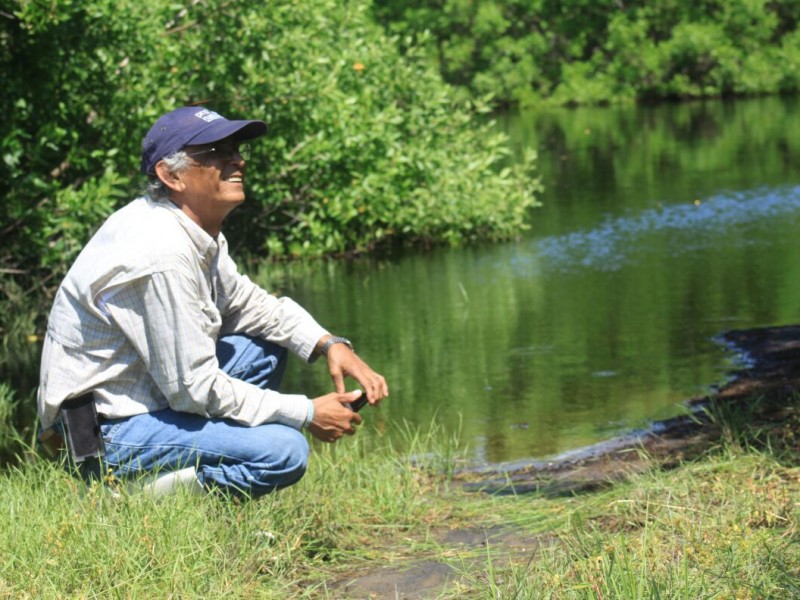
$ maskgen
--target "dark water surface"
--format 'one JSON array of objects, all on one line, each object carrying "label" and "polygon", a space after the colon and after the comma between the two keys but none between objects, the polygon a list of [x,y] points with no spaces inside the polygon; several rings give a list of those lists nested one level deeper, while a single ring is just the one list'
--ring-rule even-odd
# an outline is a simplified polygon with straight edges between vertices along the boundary
[{"label": "dark water surface", "polygon": [[[511,137],[516,152],[531,147],[539,150],[544,205],[531,213],[531,232],[518,242],[410,255],[390,260],[289,266],[282,272],[266,265],[256,278],[300,301],[334,332],[352,338],[364,357],[389,379],[392,395],[378,410],[365,409],[365,434],[392,433],[391,424],[403,419],[417,425],[437,420],[447,433],[460,431],[477,458],[493,462],[553,455],[677,413],[682,400],[709,392],[734,364],[731,353],[713,341],[716,335],[729,329],[800,322],[800,255],[796,249],[800,222],[800,106],[797,101],[773,98],[729,103],[714,102],[645,108],[583,109],[512,115],[497,122]],[[295,363],[289,371],[286,390],[322,394],[330,389],[324,366],[308,368]]]}]

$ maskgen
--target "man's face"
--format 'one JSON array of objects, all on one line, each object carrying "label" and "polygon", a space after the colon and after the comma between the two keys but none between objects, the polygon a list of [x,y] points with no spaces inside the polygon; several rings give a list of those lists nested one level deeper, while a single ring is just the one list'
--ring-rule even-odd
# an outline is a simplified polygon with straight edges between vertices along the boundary
[{"label": "man's face", "polygon": [[214,212],[223,211],[225,215],[245,200],[244,183],[246,167],[245,161],[239,150],[239,144],[231,139],[211,144],[184,147],[184,151],[189,155],[193,165],[180,174],[185,186],[185,197],[196,205],[194,209],[204,213],[208,210]]}]

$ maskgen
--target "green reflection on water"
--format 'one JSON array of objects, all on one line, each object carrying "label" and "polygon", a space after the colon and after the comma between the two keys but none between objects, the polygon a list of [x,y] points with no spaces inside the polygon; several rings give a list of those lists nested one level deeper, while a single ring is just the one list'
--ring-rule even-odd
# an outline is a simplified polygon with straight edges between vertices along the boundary
[{"label": "green reflection on water", "polygon": [[[479,458],[496,461],[551,455],[678,412],[682,400],[707,393],[732,368],[732,355],[712,340],[726,329],[794,322],[798,316],[800,271],[795,244],[799,213],[794,163],[800,137],[797,101],[768,99],[734,103],[712,103],[625,109],[592,109],[512,116],[497,125],[508,131],[516,148],[537,146],[546,193],[543,207],[532,214],[533,234],[512,244],[431,252],[385,262],[328,263],[287,274],[265,273],[262,278],[280,282],[284,292],[301,301],[333,331],[351,336],[369,361],[389,378],[393,396],[377,411],[367,411],[368,427],[380,430],[397,418],[421,424],[435,418],[453,429],[460,427]],[[287,385],[321,394],[330,389],[323,369],[292,368]]]},{"label": "green reflection on water", "polygon": [[[252,275],[271,289],[294,297],[332,331],[352,338],[361,354],[390,381],[392,396],[377,410],[365,409],[364,435],[393,434],[392,424],[403,419],[422,426],[435,418],[451,430],[460,429],[478,458],[497,461],[552,455],[676,413],[685,398],[706,393],[732,367],[732,356],[712,339],[727,329],[797,322],[800,308],[800,267],[796,243],[800,214],[797,189],[800,128],[797,100],[765,99],[730,103],[710,103],[641,108],[588,109],[508,116],[497,125],[510,133],[514,148],[537,147],[545,185],[544,206],[532,213],[532,234],[513,243],[409,254],[391,259],[262,266]],[[5,340],[0,375],[18,388],[17,398],[31,405],[39,361],[28,339],[32,326],[24,316]],[[307,367],[294,360],[287,375],[285,391],[321,395],[331,388],[323,365]]]}]

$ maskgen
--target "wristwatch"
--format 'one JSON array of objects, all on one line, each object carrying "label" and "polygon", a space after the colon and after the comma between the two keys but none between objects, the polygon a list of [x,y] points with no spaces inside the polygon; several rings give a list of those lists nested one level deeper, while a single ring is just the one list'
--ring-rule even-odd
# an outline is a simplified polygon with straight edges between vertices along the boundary
[{"label": "wristwatch", "polygon": [[351,342],[347,338],[335,336],[333,336],[326,340],[320,348],[320,352],[322,355],[326,355],[331,346],[337,343],[343,343],[353,350],[353,346]]}]

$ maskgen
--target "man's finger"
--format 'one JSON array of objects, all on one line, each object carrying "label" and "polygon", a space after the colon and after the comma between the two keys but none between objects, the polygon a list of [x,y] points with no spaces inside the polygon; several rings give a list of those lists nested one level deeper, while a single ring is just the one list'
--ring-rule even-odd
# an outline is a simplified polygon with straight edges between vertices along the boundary
[{"label": "man's finger", "polygon": [[341,372],[331,374],[332,379],[334,384],[335,390],[338,393],[345,393],[345,387],[344,378]]}]

